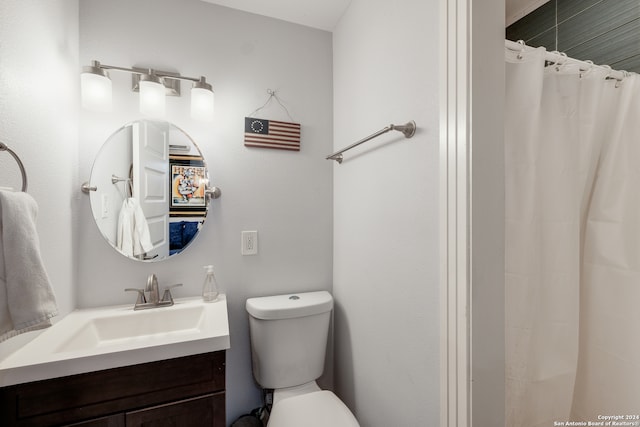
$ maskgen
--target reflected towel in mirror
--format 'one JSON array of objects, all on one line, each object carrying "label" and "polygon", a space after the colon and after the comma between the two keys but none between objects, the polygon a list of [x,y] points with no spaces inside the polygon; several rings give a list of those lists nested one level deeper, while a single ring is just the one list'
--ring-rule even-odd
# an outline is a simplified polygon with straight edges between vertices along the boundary
[{"label": "reflected towel in mirror", "polygon": [[28,331],[44,328],[51,325],[50,319],[57,315],[58,311],[53,291],[40,254],[39,241],[36,229],[37,203],[28,193],[0,191],[0,341]]},{"label": "reflected towel in mirror", "polygon": [[151,241],[149,229],[147,221],[143,211],[138,202],[135,198],[128,198],[124,200],[119,216],[116,247],[124,254],[128,256],[140,256],[152,250],[154,246]]}]

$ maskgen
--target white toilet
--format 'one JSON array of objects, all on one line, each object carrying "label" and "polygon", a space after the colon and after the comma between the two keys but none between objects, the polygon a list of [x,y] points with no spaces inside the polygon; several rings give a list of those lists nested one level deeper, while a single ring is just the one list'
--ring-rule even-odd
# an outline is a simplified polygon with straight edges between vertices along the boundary
[{"label": "white toilet", "polygon": [[323,373],[331,310],[333,306],[332,295],[325,291],[313,292],[255,298],[251,298],[246,301],[246,309],[249,314],[253,372],[255,380],[265,389],[274,389],[273,402],[268,427],[359,427],[358,422],[343,402],[333,392],[321,390],[315,381]]}]

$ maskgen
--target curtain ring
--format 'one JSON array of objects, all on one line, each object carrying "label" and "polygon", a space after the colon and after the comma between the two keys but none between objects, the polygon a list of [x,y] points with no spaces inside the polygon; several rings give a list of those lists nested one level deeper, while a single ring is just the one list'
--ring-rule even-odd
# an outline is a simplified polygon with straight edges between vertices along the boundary
[{"label": "curtain ring", "polygon": [[582,70],[584,69],[580,68],[580,72],[579,77],[581,78],[586,75],[590,73],[593,69],[594,64],[593,61],[589,60],[583,61],[588,65],[586,69]]},{"label": "curtain ring", "polygon": [[555,64],[555,68],[556,72],[558,72],[562,71],[563,66],[566,65],[566,61],[565,61],[568,57],[566,53],[562,52],[558,52],[559,57],[563,59],[563,61],[557,61]]},{"label": "curtain ring", "polygon": [[521,45],[521,49],[517,55],[517,59],[520,60],[521,60],[525,57],[524,56],[526,45],[524,41],[525,40],[519,40],[515,43],[517,43]]},{"label": "curtain ring", "polygon": [[[550,67],[555,65],[559,62],[556,60],[548,60],[546,66]],[[553,55],[555,57],[560,55],[560,52],[558,51],[550,51],[549,53]]]},{"label": "curtain ring", "polygon": [[619,88],[622,84],[626,78],[630,76],[630,74],[628,71],[622,70],[621,72],[623,75],[624,76],[620,79],[616,79],[615,88]]},{"label": "curtain ring", "polygon": [[612,67],[608,65],[601,65],[600,67],[608,71],[607,72],[607,73],[604,78],[606,79],[604,80],[609,80],[613,78],[611,77],[610,76],[612,71]]}]

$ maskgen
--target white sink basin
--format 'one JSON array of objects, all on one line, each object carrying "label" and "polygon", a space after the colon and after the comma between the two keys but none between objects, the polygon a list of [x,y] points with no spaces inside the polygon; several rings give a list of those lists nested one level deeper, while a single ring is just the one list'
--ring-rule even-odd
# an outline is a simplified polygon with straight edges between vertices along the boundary
[{"label": "white sink basin", "polygon": [[120,310],[107,310],[85,318],[73,334],[56,348],[54,352],[67,352],[86,351],[100,347],[113,346],[141,346],[174,338],[178,340],[200,334],[209,326],[206,308],[214,307],[203,304],[190,304],[178,303],[173,306],[151,309],[143,311],[133,311],[130,307],[124,311]]},{"label": "white sink basin", "polygon": [[76,310],[46,330],[22,348],[0,362],[0,386],[122,366],[225,349],[229,348],[229,335],[226,297],[222,294],[216,302],[204,303],[201,298],[188,298],[176,299],[173,306],[134,311],[132,305]]}]

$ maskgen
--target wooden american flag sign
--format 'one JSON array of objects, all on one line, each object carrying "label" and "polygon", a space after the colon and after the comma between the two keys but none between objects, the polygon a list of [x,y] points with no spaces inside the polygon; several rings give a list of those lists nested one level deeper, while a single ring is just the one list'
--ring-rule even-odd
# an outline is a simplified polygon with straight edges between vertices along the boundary
[{"label": "wooden american flag sign", "polygon": [[300,124],[270,120],[258,119],[257,118],[245,117],[245,122],[244,145],[248,147],[257,147],[279,149],[295,151],[300,151]]}]

